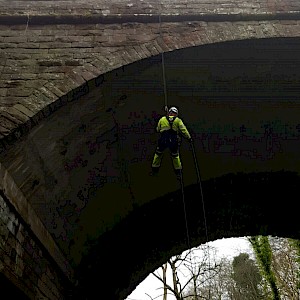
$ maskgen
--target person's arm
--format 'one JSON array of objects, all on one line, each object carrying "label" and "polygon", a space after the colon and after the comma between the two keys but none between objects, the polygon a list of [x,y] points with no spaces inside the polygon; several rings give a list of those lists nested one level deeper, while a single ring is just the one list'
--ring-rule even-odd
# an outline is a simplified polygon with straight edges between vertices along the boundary
[{"label": "person's arm", "polygon": [[161,125],[161,118],[158,122],[156,129],[156,130],[159,134],[160,131]]},{"label": "person's arm", "polygon": [[180,119],[178,123],[178,127],[181,132],[185,138],[189,139],[190,140],[191,140],[191,136],[189,132],[181,119]]}]

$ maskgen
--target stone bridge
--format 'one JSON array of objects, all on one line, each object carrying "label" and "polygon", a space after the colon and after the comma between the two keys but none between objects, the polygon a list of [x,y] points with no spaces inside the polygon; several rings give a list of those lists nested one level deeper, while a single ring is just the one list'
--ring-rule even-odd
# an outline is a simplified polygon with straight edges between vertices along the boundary
[{"label": "stone bridge", "polygon": [[[194,246],[221,238],[262,234],[300,239],[297,204],[300,163],[300,4],[299,0],[234,0],[171,0],[75,0],[18,0],[0,0],[0,270],[0,290],[18,299],[97,299],[122,300],[150,273],[172,256]],[[180,150],[184,173],[184,201],[166,152],[159,178],[150,178],[149,173],[157,138],[154,128],[166,104],[179,106],[180,114],[193,136],[195,153],[183,139]],[[197,165],[200,171],[201,185],[197,179]]]}]

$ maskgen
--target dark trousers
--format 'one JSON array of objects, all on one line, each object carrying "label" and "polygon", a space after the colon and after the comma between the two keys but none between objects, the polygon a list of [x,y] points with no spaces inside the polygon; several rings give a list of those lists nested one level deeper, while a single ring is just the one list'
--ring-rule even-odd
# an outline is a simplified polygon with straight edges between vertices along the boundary
[{"label": "dark trousers", "polygon": [[152,164],[152,168],[157,168],[157,171],[161,164],[162,160],[164,151],[168,148],[169,148],[172,158],[173,166],[175,170],[182,169],[182,167],[179,155],[179,142],[178,137],[176,132],[170,130],[162,133],[158,141],[158,145],[155,152]]}]

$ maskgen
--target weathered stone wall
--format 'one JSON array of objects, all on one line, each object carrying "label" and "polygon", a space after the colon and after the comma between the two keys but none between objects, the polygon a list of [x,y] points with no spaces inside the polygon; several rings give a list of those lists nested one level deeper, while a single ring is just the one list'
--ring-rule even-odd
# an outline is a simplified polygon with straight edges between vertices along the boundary
[{"label": "weathered stone wall", "polygon": [[295,0],[269,1],[260,0],[256,1],[232,0],[210,1],[195,0],[191,1],[175,0],[116,0],[112,1],[108,0],[91,0],[61,1],[21,0],[17,1],[13,0],[0,0],[4,4],[1,10],[0,16],[30,16],[30,19],[34,19],[37,16],[56,16],[60,18],[64,16],[79,16],[83,18],[90,15],[95,15],[107,17],[112,16],[117,16],[121,17],[139,15],[154,15],[161,12],[164,15],[179,15],[183,16],[190,15],[206,15],[210,14],[215,16],[223,14],[228,15],[230,14],[235,15],[250,14],[254,16],[261,14],[270,14],[286,12],[294,13],[299,11],[299,1]]},{"label": "weathered stone wall", "polygon": [[67,289],[71,285],[73,271],[59,249],[52,237],[44,226],[39,215],[32,208],[10,175],[2,164],[0,164],[0,246],[1,255],[0,256],[0,272],[8,278],[32,299],[40,298],[55,299],[61,299],[65,298]]},{"label": "weathered stone wall", "polygon": [[16,212],[5,196],[2,190],[0,190],[0,254],[1,258],[0,263],[0,272],[4,275],[27,295],[31,299],[66,299],[66,282],[59,270],[53,262],[51,257],[47,254],[43,246],[37,238],[35,237],[30,228],[23,220],[21,216]]}]

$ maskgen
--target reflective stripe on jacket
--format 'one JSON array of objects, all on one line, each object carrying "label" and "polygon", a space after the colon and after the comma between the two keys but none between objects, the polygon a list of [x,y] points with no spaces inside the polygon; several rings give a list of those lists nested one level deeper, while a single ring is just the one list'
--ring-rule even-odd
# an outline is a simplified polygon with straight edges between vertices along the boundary
[{"label": "reflective stripe on jacket", "polygon": [[161,133],[163,132],[171,129],[178,133],[181,132],[185,138],[189,139],[191,138],[190,134],[187,129],[183,122],[180,118],[176,117],[173,123],[172,124],[172,129],[171,127],[167,117],[165,116],[159,120],[156,130]]}]

